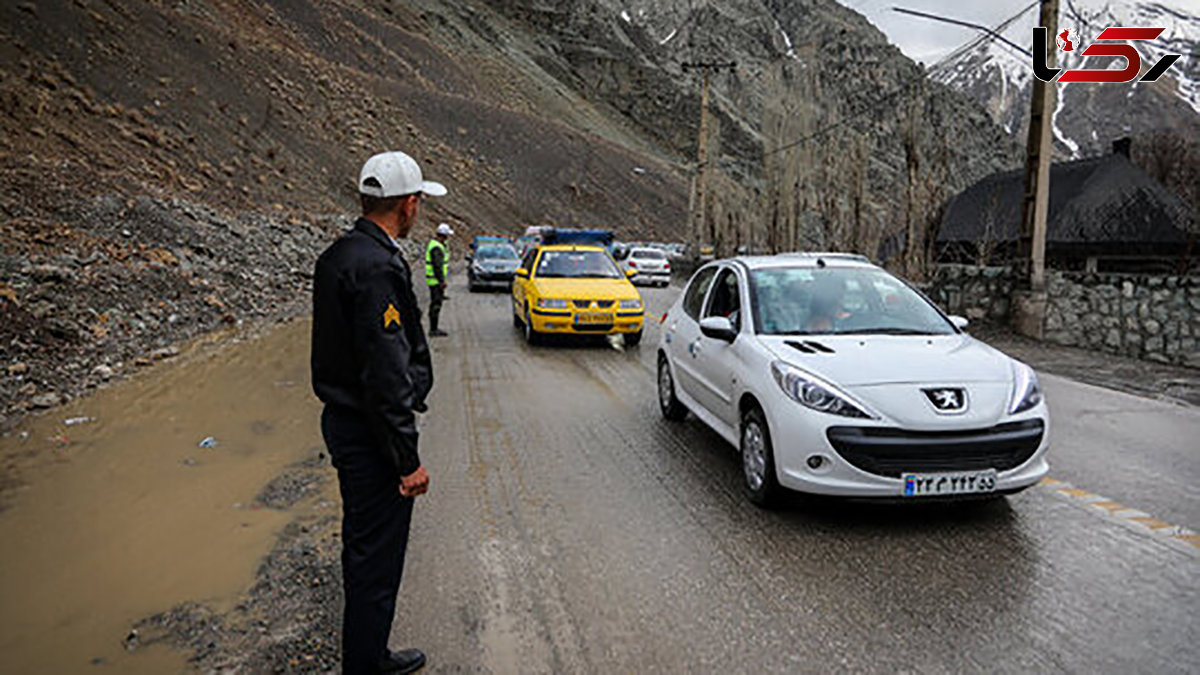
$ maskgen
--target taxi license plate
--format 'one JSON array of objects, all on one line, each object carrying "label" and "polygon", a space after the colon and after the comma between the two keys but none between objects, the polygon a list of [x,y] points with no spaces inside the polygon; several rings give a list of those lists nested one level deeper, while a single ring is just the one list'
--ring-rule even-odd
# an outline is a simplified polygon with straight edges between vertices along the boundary
[{"label": "taxi license plate", "polygon": [[937,473],[902,473],[903,483],[902,496],[907,497],[918,497],[989,493],[995,491],[996,473],[994,469],[980,471]]},{"label": "taxi license plate", "polygon": [[613,321],[612,315],[607,313],[581,313],[575,315],[575,323],[580,324],[597,324],[612,323]]}]

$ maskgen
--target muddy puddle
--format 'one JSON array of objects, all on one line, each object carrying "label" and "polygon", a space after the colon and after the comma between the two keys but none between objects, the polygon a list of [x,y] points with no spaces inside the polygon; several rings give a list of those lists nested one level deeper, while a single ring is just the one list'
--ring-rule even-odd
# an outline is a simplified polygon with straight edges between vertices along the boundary
[{"label": "muddy puddle", "polygon": [[[298,321],[279,327],[263,337],[222,348],[201,345],[126,382],[27,422],[0,441],[0,473],[6,486],[0,498],[0,673],[82,672],[163,673],[185,669],[187,654],[158,645],[127,650],[123,642],[137,621],[187,601],[201,602],[222,612],[252,585],[256,569],[293,513],[256,502],[256,495],[286,467],[321,453],[317,403],[312,396],[308,378],[309,323]],[[212,447],[199,447],[210,436],[216,441]]]}]

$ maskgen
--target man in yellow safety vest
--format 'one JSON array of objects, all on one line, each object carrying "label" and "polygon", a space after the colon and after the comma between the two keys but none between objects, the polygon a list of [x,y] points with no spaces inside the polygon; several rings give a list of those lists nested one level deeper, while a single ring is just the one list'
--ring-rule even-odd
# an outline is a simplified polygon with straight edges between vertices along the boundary
[{"label": "man in yellow safety vest", "polygon": [[445,336],[449,334],[439,328],[439,319],[441,307],[446,296],[445,290],[448,282],[450,256],[446,244],[449,238],[455,233],[448,223],[441,223],[436,230],[435,237],[428,242],[425,255],[425,263],[426,281],[430,289],[430,300],[429,315],[430,327],[429,336],[434,337]]}]

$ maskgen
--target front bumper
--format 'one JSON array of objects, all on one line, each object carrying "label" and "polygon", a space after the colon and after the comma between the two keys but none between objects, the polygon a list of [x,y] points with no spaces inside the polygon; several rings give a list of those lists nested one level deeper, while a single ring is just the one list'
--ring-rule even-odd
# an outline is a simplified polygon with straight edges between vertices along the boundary
[{"label": "front bumper", "polygon": [[635,283],[669,283],[671,279],[671,273],[668,271],[638,271],[630,280]]},{"label": "front bumper", "polygon": [[556,310],[530,308],[530,320],[535,331],[545,333],[590,335],[624,333],[634,333],[642,330],[644,319],[644,310],[615,310],[607,313],[610,317],[610,321],[582,323],[577,321],[577,315],[597,313],[593,311],[576,311],[572,309]]},{"label": "front bumper", "polygon": [[[903,430],[883,422],[850,419],[799,409],[795,402],[785,398],[765,407],[773,438],[778,481],[786,488],[808,493],[852,497],[901,498],[904,491],[903,473],[940,473],[997,469],[996,493],[1018,490],[1039,482],[1049,472],[1047,458],[1049,423],[1044,403],[1023,414],[1009,417],[995,427],[929,431]],[[817,469],[810,468],[807,461],[814,454],[824,459]]]}]

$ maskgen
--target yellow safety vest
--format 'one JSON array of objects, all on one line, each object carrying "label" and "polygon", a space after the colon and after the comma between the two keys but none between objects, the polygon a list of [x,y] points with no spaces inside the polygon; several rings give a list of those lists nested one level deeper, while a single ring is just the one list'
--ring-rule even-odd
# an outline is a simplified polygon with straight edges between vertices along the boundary
[{"label": "yellow safety vest", "polygon": [[430,286],[438,285],[438,281],[435,275],[432,259],[432,253],[435,248],[440,248],[442,252],[443,263],[442,280],[448,280],[449,272],[449,255],[448,250],[444,243],[436,239],[431,239],[428,243],[425,255],[425,271],[427,284]]}]

